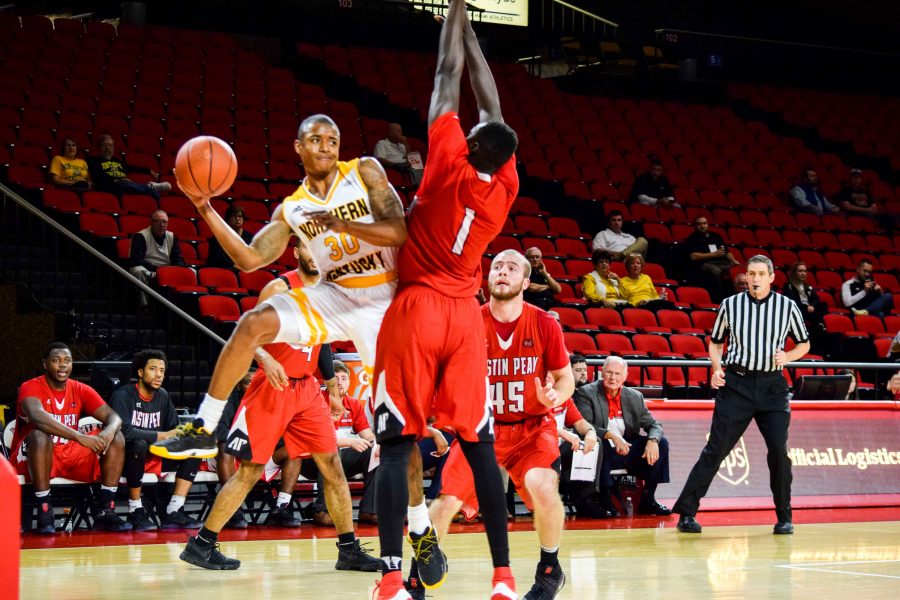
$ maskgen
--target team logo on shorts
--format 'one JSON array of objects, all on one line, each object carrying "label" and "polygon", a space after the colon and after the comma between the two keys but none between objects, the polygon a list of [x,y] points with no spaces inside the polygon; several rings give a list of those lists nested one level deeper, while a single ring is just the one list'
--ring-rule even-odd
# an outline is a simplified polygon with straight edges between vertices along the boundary
[{"label": "team logo on shorts", "polygon": [[252,460],[252,449],[247,431],[246,414],[246,408],[242,408],[237,415],[226,440],[226,452],[243,460]]}]

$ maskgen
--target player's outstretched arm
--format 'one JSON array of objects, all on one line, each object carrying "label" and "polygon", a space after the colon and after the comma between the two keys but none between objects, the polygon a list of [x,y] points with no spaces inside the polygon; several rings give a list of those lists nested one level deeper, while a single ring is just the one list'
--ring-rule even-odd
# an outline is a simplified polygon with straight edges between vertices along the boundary
[{"label": "player's outstretched arm", "polygon": [[454,0],[450,4],[440,37],[434,87],[429,108],[429,127],[438,117],[447,112],[454,112],[458,110],[460,94],[460,81],[465,61],[465,55],[463,47],[463,26],[467,18],[465,2],[461,0]]},{"label": "player's outstretched arm", "polygon": [[207,205],[198,210],[225,251],[234,262],[236,267],[242,271],[249,272],[267,266],[276,260],[285,250],[291,235],[291,230],[282,217],[282,206],[277,208],[270,222],[254,236],[250,244],[245,243],[238,234],[231,229],[221,216],[213,210],[211,206]]},{"label": "player's outstretched arm", "polygon": [[380,163],[375,158],[365,157],[359,161],[359,172],[367,189],[375,223],[366,223],[342,219],[326,211],[311,212],[304,214],[308,219],[335,232],[348,234],[378,246],[389,247],[399,247],[406,241],[407,233],[402,204]]},{"label": "player's outstretched arm", "polygon": [[471,22],[466,17],[464,27],[464,38],[465,60],[469,70],[470,83],[474,93],[479,112],[479,122],[483,123],[488,121],[503,122],[500,105],[499,94],[493,75],[479,45]]}]

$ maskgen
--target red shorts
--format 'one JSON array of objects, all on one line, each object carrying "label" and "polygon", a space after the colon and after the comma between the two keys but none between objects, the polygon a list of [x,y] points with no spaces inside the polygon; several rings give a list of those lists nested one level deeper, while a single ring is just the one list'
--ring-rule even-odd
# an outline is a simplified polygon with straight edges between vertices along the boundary
[{"label": "red shorts", "polygon": [[[68,440],[65,444],[54,443],[50,475],[51,479],[58,477],[91,484],[100,480],[101,473],[99,456],[89,449],[72,440]],[[14,455],[23,454],[22,458],[17,464],[17,472],[25,477],[26,482],[31,482],[27,461],[24,456],[27,452],[27,447],[24,453],[15,453]],[[100,434],[100,428],[90,434],[95,435]]]},{"label": "red shorts", "polygon": [[241,459],[257,464],[265,465],[275,450],[279,441],[282,437],[291,459],[314,453],[337,453],[336,433],[327,402],[321,393],[317,380],[312,375],[299,379],[291,379],[281,392],[269,385],[263,369],[258,369],[254,375],[237,411],[226,441],[226,452]]},{"label": "red shorts", "polygon": [[493,440],[491,404],[487,394],[486,377],[487,360],[483,320],[477,301],[473,298],[449,298],[427,287],[410,285],[399,292],[385,315],[378,338],[374,379],[376,435],[379,441],[403,435],[412,435],[419,439],[425,435],[428,416],[436,416],[435,427],[453,430],[460,438],[472,441],[489,441]]},{"label": "red shorts", "polygon": [[[494,424],[496,440],[494,445],[498,463],[507,471],[516,488],[529,510],[533,510],[532,500],[524,484],[526,472],[534,468],[548,468],[560,472],[560,454],[555,419],[548,415],[543,417],[537,417],[512,425],[506,425],[500,422]],[[472,516],[477,513],[478,505],[472,472],[459,444],[454,441],[442,472],[442,483],[441,494],[450,495],[462,500],[468,516],[470,507]]]}]

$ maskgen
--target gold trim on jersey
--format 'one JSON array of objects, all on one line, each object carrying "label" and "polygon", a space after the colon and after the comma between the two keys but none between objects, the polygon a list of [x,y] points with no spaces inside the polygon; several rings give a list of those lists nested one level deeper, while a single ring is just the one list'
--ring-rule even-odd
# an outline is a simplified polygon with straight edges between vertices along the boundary
[{"label": "gold trim on jersey", "polygon": [[352,277],[336,280],[334,283],[343,287],[352,288],[367,288],[397,280],[398,276],[397,271],[390,271],[384,273],[372,275]]},{"label": "gold trim on jersey", "polygon": [[306,322],[311,334],[309,345],[314,346],[325,342],[328,336],[328,332],[321,314],[313,308],[307,296],[301,288],[292,289],[288,292],[299,308]]},{"label": "gold trim on jersey", "polygon": [[[359,175],[358,168],[359,158],[348,161],[337,161],[337,173],[324,199],[320,198],[312,193],[307,187],[307,177],[305,177],[296,191],[285,199],[285,202],[305,199],[316,204],[324,206],[331,202],[331,198],[341,181],[347,178],[354,171]],[[360,174],[359,179],[365,191],[368,192]]]}]

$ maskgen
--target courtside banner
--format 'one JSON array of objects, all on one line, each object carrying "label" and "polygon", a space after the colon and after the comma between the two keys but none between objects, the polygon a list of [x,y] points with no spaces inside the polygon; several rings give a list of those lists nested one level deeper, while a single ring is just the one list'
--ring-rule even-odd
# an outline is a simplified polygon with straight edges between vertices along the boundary
[{"label": "courtside banner", "polygon": [[[835,409],[835,403],[793,403],[788,447],[793,466],[792,496],[794,507],[896,504],[900,496],[900,413],[890,401],[884,409],[873,408],[872,403],[853,403]],[[703,503],[702,508],[754,508],[772,505],[765,443],[755,423],[753,421],[735,447],[722,463]],[[676,497],[707,440],[712,413],[712,402],[651,402],[651,412],[661,422],[670,446],[670,484],[661,486],[657,496],[668,499]]]}]

